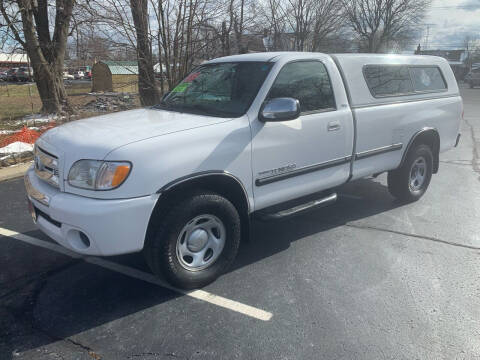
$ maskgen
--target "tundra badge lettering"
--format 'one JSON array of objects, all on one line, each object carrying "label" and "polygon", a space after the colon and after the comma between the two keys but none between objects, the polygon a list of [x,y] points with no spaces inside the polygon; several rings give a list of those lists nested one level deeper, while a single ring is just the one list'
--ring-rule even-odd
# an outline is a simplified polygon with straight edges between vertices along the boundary
[{"label": "tundra badge lettering", "polygon": [[291,171],[292,171],[298,166],[295,164],[290,164],[285,166],[273,169],[260,172],[258,173],[259,177],[266,177],[280,174],[285,173]]}]

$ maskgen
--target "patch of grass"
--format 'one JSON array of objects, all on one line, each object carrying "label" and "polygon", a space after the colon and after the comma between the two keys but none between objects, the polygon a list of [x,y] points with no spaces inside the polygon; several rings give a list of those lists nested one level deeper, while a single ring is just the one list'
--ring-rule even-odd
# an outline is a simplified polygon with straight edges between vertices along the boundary
[{"label": "patch of grass", "polygon": [[[24,117],[26,115],[37,113],[40,111],[42,105],[36,85],[33,83],[23,84],[25,83],[20,83],[16,84],[0,84],[0,121],[3,123]],[[66,83],[66,90],[68,95],[87,94],[91,89],[90,83],[82,83],[68,85]]]},{"label": "patch of grass", "polygon": [[91,83],[89,82],[73,82],[65,84],[66,91],[68,95],[72,95],[85,94],[91,92]]},{"label": "patch of grass", "polygon": [[15,120],[29,114],[36,113],[40,111],[42,105],[39,97],[37,95],[32,97],[22,96],[12,96],[10,97],[0,96],[0,124],[6,122]]},{"label": "patch of grass", "polygon": [[[18,83],[12,84],[0,83],[0,129],[12,130],[21,127],[16,121],[27,115],[39,113],[42,105],[35,83]],[[87,94],[91,91],[91,82],[67,82],[65,85],[66,91],[69,96],[69,100],[74,108],[80,108],[87,103],[96,97]],[[125,84],[115,84],[114,90],[120,92],[137,92],[136,85],[132,84]],[[77,114],[76,118],[82,118],[90,116],[97,115],[96,113],[90,113],[82,111]]]}]

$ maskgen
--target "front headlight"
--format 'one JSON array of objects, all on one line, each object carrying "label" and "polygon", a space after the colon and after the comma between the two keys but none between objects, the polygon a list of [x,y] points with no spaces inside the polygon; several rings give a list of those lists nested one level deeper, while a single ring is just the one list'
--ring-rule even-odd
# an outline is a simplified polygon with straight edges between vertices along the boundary
[{"label": "front headlight", "polygon": [[102,161],[92,160],[78,160],[70,169],[68,176],[68,183],[72,186],[84,189],[95,190],[111,190],[121,185],[125,181],[129,174],[131,169],[131,163],[127,162]]}]

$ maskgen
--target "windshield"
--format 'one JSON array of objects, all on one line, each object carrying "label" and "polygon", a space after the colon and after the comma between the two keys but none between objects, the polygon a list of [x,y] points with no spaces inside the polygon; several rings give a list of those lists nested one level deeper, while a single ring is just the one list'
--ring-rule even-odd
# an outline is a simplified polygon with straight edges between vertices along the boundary
[{"label": "windshield", "polygon": [[172,90],[156,107],[175,111],[197,113],[208,115],[224,117],[239,117],[247,111],[271,68],[272,64],[264,62],[239,62],[235,63],[216,63],[199,66]]}]

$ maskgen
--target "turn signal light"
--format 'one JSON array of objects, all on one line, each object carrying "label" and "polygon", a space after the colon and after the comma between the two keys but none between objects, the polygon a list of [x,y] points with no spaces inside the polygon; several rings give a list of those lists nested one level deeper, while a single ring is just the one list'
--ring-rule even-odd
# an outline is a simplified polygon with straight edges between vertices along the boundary
[{"label": "turn signal light", "polygon": [[116,187],[123,183],[130,171],[130,166],[126,165],[118,165],[116,169],[111,183],[112,187]]}]

